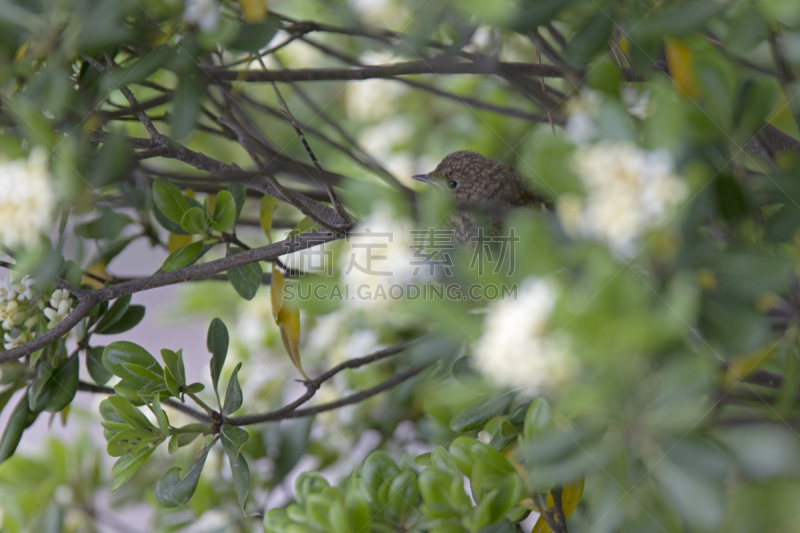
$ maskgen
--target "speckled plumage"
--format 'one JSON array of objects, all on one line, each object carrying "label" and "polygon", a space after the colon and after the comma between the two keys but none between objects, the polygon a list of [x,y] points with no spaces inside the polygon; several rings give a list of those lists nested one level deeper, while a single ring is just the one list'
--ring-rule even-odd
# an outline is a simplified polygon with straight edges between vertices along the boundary
[{"label": "speckled plumage", "polygon": [[491,233],[498,234],[502,231],[502,219],[509,208],[525,206],[546,210],[547,206],[545,199],[530,190],[524,178],[514,169],[473,151],[457,151],[446,156],[430,174],[422,176],[415,176],[416,179],[437,185],[452,194],[457,202],[458,208],[450,217],[450,224],[455,231],[456,241],[463,243],[470,242],[477,233],[478,221],[477,212],[483,210],[487,215]]}]

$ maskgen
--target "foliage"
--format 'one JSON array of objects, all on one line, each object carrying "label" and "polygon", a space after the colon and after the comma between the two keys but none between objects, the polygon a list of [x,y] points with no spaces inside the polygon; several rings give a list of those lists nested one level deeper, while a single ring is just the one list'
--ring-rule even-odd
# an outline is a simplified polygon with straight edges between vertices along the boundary
[{"label": "foliage", "polygon": [[[104,517],[152,505],[154,531],[177,531],[199,523],[230,530],[374,532],[651,531],[789,531],[798,529],[800,329],[798,254],[800,219],[799,7],[795,0],[592,1],[269,2],[259,0],[11,1],[0,3],[0,238],[8,275],[0,283],[0,408],[6,425],[0,443],[2,531],[85,531],[102,527]],[[430,172],[447,153],[471,149],[515,168],[553,210],[507,209],[501,214],[512,244],[420,245],[420,236],[444,236],[461,210],[447,190],[415,182],[411,175]],[[136,299],[139,292],[179,283],[184,288],[174,312],[207,322],[208,371],[199,383],[186,378],[201,358],[177,338],[155,355],[138,336],[152,317]],[[85,407],[106,439],[104,454],[90,436],[69,445],[49,439],[44,457],[24,449],[48,413],[73,429]],[[134,278],[116,274],[145,247],[159,262]],[[391,236],[372,257],[383,264],[363,267],[381,234]],[[99,399],[93,408],[77,401],[79,391]]]}]

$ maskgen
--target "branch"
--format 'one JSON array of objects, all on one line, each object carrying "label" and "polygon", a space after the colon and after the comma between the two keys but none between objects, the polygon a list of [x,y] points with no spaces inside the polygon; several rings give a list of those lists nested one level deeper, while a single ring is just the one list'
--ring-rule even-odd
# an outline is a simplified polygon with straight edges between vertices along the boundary
[{"label": "branch", "polygon": [[283,255],[339,239],[341,235],[324,231],[316,231],[303,234],[275,243],[205,263],[192,265],[184,268],[168,272],[162,272],[151,276],[116,284],[100,289],[85,292],[76,308],[57,325],[46,333],[26,343],[0,353],[0,364],[20,358],[46,346],[64,335],[89,313],[97,304],[131,294],[173,284],[205,278],[218,273],[259,261],[273,261]]},{"label": "branch", "polygon": [[[435,87],[422,83],[402,78],[396,78],[396,81],[400,82],[408,86],[421,90],[479,109],[484,109],[499,114],[531,121],[536,122],[544,122],[548,120],[546,116],[534,114],[508,107],[501,106],[482,101],[476,98],[451,93]],[[353,66],[364,68],[364,66],[354,59],[328,46],[309,39],[304,38],[303,41],[318,49],[324,53]]]},{"label": "branch", "polygon": [[[557,66],[526,63],[501,62],[493,60],[485,60],[477,62],[463,62],[440,58],[435,58],[428,60],[413,61],[386,65],[366,66],[362,68],[329,69],[321,68],[272,70],[267,72],[260,70],[231,70],[220,68],[210,68],[205,71],[212,81],[279,82],[326,81],[348,81],[387,78],[406,75],[427,74],[445,75],[450,74],[495,74],[503,70],[521,75],[536,77],[559,78],[564,77],[565,72]],[[622,69],[623,78],[629,81],[641,81],[645,78],[629,69]]]},{"label": "branch", "polygon": [[277,410],[270,412],[226,419],[226,423],[239,426],[255,424],[263,422],[302,417],[357,402],[388,389],[415,375],[427,366],[414,367],[374,387],[340,400],[303,410],[297,410],[298,407],[312,398],[321,385],[343,370],[350,368],[356,368],[400,353],[419,340],[419,338],[378,351],[366,356],[349,360],[334,367],[312,380],[304,382],[307,389],[303,395],[291,403]]},{"label": "branch", "polygon": [[[193,409],[187,405],[178,402],[171,399],[168,399],[161,402],[162,405],[166,405],[184,413],[203,423],[210,423],[211,421],[209,417],[202,413]],[[116,391],[112,388],[99,386],[87,382],[79,381],[78,386],[78,390],[81,391],[102,394],[114,395]]]}]

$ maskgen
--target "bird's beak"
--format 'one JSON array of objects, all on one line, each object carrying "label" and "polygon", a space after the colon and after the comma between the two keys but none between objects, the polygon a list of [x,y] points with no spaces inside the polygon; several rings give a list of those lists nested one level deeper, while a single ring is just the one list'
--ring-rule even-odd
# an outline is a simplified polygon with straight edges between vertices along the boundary
[{"label": "bird's beak", "polygon": [[412,176],[412,179],[428,183],[433,183],[431,179],[429,174],[419,174],[421,175],[416,175]]}]

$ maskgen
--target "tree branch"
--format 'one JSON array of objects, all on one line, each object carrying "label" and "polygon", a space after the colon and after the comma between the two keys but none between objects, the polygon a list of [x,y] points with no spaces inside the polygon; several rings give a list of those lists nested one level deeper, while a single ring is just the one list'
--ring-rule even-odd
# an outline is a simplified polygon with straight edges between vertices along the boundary
[{"label": "tree branch", "polygon": [[173,284],[205,278],[218,273],[259,261],[273,261],[279,257],[300,250],[305,249],[339,239],[341,235],[324,231],[316,231],[298,235],[282,241],[205,263],[192,265],[178,270],[163,272],[150,276],[108,286],[104,288],[85,292],[79,303],[66,318],[46,333],[26,343],[0,353],[0,363],[16,360],[46,346],[64,335],[92,310],[97,304],[127,295]]},{"label": "tree branch", "polygon": [[[166,405],[190,416],[203,423],[210,423],[211,421],[209,417],[202,413],[193,409],[187,405],[181,403],[171,399],[168,399],[161,402],[162,405]],[[102,394],[114,395],[116,391],[112,388],[106,387],[96,385],[82,381],[79,381],[78,386],[78,390],[81,391]]]},{"label": "tree branch", "polygon": [[[366,356],[349,360],[334,367],[312,380],[304,382],[307,388],[306,392],[300,397],[291,403],[277,410],[270,412],[226,419],[226,423],[239,426],[298,417],[296,409],[311,399],[322,384],[343,370],[350,368],[357,368],[376,361],[398,354],[420,340],[420,338],[406,342],[378,351]],[[415,371],[410,373],[411,369],[394,377],[374,387],[340,400],[301,411],[307,413],[299,416],[309,416],[316,409],[327,410],[359,401],[356,397],[363,399],[388,389],[420,372],[427,365],[423,365]]]},{"label": "tree branch", "polygon": [[[454,61],[448,58],[434,58],[432,59],[357,68],[334,69],[324,68],[293,69],[273,70],[266,72],[262,70],[230,70],[222,68],[209,68],[204,71],[212,81],[276,82],[329,81],[347,81],[388,78],[407,75],[428,74],[444,75],[449,74],[498,74],[502,69],[520,75],[536,77],[559,78],[564,77],[565,72],[557,66],[526,63],[501,62],[488,59],[476,62]],[[629,69],[622,69],[623,78],[629,81],[643,81],[644,77],[635,73]]]}]

